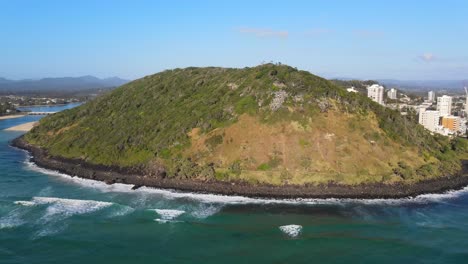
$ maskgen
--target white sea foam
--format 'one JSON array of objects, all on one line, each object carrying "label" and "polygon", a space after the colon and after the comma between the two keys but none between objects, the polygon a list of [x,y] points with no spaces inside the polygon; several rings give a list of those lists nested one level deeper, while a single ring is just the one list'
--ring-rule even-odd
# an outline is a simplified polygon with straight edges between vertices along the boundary
[{"label": "white sea foam", "polygon": [[[85,214],[97,211],[112,205],[113,203],[90,200],[69,199],[53,197],[33,197],[32,200],[27,203],[29,201],[18,201],[15,203],[24,205],[33,206],[46,205],[47,207],[44,214],[34,223],[40,227],[40,230],[33,235],[33,239],[58,233],[67,228],[67,224],[62,221],[72,216]],[[62,222],[59,225],[58,222]]]},{"label": "white sea foam", "polygon": [[185,213],[186,212],[182,210],[166,209],[154,209],[155,212],[160,215],[163,220],[172,220],[176,218]]},{"label": "white sea foam", "polygon": [[[67,224],[64,220],[75,215],[82,215],[98,211],[111,206],[115,204],[113,203],[100,201],[73,199],[53,197],[34,197],[29,201],[15,201],[14,204],[25,206],[46,206],[44,214],[33,223],[41,228],[31,237],[34,239],[55,234],[60,232],[66,229]],[[133,212],[134,210],[132,207],[119,205],[117,209],[110,212],[107,217],[119,217]],[[1,219],[0,221],[0,227],[1,225]],[[10,220],[7,224],[11,222]]]},{"label": "white sea foam", "polygon": [[[45,213],[38,219],[35,222],[43,227],[38,233],[38,236],[42,236],[47,234],[56,233],[61,227],[54,224],[53,226],[49,226],[46,224],[58,222],[71,216],[89,213],[111,206],[113,203],[90,200],[85,200],[71,199],[52,197],[34,197],[29,201],[15,201],[14,204],[29,207],[42,205],[46,205]],[[5,217],[0,219],[0,228],[13,227],[24,224],[24,222],[18,213],[12,213]]]},{"label": "white sea foam", "polygon": [[166,223],[171,222],[173,221],[165,220],[160,218],[157,218],[153,220],[159,223]]},{"label": "white sea foam", "polygon": [[302,226],[301,225],[297,225],[291,224],[293,225],[288,225],[280,226],[279,228],[281,231],[289,236],[294,238],[299,236],[302,230]]},{"label": "white sea foam", "polygon": [[56,216],[67,217],[73,215],[90,213],[112,205],[113,203],[90,200],[85,200],[71,199],[51,197],[33,197],[32,201],[16,201],[15,204],[26,206],[49,205],[46,210],[46,213],[42,219],[47,220]]},{"label": "white sea foam", "polygon": [[219,212],[222,208],[222,205],[215,205],[211,204],[207,205],[205,204],[201,204],[200,206],[196,208],[190,213],[193,217],[201,219],[204,219]]},{"label": "white sea foam", "polygon": [[[58,214],[66,216],[77,214],[83,214],[93,212],[109,206],[113,205],[113,203],[100,201],[71,199],[51,197],[33,197],[32,201],[15,201],[14,204],[25,206],[34,206],[47,204],[51,204],[51,206],[47,208],[47,215],[51,215]],[[122,206],[118,209],[109,214],[111,218],[112,217],[121,216],[126,215],[136,210],[129,206]]]},{"label": "white sea foam", "polygon": [[13,203],[17,205],[28,206],[33,206],[37,204],[31,201],[16,201]]},{"label": "white sea foam", "polygon": [[4,218],[1,218],[0,221],[0,229],[4,229],[13,228],[19,226],[20,226],[25,223],[24,222],[23,220],[12,217],[8,217]]},{"label": "white sea foam", "polygon": [[14,210],[7,215],[1,218],[0,219],[0,229],[5,229],[14,228],[22,225],[26,222],[21,218],[21,214],[18,210]]},{"label": "white sea foam", "polygon": [[181,215],[185,213],[186,212],[182,210],[166,209],[154,209],[155,212],[160,215],[161,218],[159,218],[153,219],[157,222],[162,223],[166,223],[173,222],[171,223],[177,222],[181,222],[179,221],[173,220],[175,219]]},{"label": "white sea foam", "polygon": [[423,204],[434,202],[440,202],[445,200],[452,199],[464,194],[468,193],[468,186],[460,190],[447,192],[440,194],[426,194],[413,197],[394,199],[353,199],[349,198],[341,199],[334,198],[320,199],[305,199],[301,198],[295,199],[275,199],[253,198],[241,196],[232,196],[212,194],[207,194],[187,192],[181,192],[173,190],[152,188],[150,187],[142,187],[135,191],[140,192],[146,192],[160,195],[167,199],[188,199],[213,204],[271,204],[312,205],[333,205],[356,204],[378,205],[382,204],[395,206],[412,203]]},{"label": "white sea foam", "polygon": [[73,176],[56,171],[42,168],[38,166],[34,163],[29,161],[29,156],[25,163],[27,168],[34,171],[44,174],[52,176],[60,177],[60,178],[68,181],[74,183],[91,188],[98,189],[104,192],[128,192],[132,191],[132,187],[135,185],[117,183],[110,185],[105,183],[105,182],[88,179],[81,178],[76,176]]},{"label": "white sea foam", "polygon": [[47,208],[45,217],[54,217],[58,215],[67,217],[69,216],[90,213],[112,205],[112,203],[95,201],[89,200],[81,200],[67,199],[47,197],[37,197],[33,199],[39,203],[48,204],[52,204]]},{"label": "white sea foam", "polygon": [[440,194],[425,194],[414,197],[395,199],[338,199],[334,198],[324,199],[274,199],[252,198],[241,196],[232,196],[212,194],[206,194],[187,192],[182,192],[166,189],[160,189],[148,187],[142,187],[136,190],[131,190],[134,185],[126,184],[115,184],[109,185],[103,182],[81,178],[60,173],[56,171],[40,168],[31,162],[27,161],[26,164],[29,169],[48,175],[57,176],[83,186],[97,189],[103,192],[141,192],[153,194],[161,196],[166,199],[187,199],[194,200],[206,203],[229,204],[289,204],[298,205],[302,204],[307,205],[334,205],[353,204],[357,203],[362,204],[377,205],[381,204],[398,206],[403,204],[412,203],[422,204],[434,202],[441,202],[445,200],[452,199],[464,194],[468,193],[468,186],[460,190],[447,192]]}]

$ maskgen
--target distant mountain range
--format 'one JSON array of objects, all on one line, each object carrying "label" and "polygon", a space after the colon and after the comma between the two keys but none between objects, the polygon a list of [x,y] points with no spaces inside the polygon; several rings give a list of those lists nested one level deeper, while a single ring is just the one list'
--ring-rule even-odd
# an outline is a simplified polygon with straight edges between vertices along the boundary
[{"label": "distant mountain range", "polygon": [[409,91],[423,91],[436,90],[459,91],[463,91],[463,87],[468,85],[468,80],[404,80],[384,79],[376,80],[380,83],[388,87],[393,87]]},{"label": "distant mountain range", "polygon": [[4,78],[0,78],[0,92],[22,93],[27,92],[45,92],[58,91],[62,92],[66,91],[69,92],[93,89],[117,87],[129,82],[129,80],[125,80],[117,77],[106,78],[102,79],[92,76],[83,76],[81,77],[71,77],[49,78],[45,78],[37,80],[28,79],[20,80],[9,80]]},{"label": "distant mountain range", "polygon": [[[396,88],[400,90],[412,92],[426,92],[431,90],[438,91],[448,91],[456,93],[461,92],[465,93],[463,87],[466,86],[468,87],[468,79],[462,80],[407,80],[385,79],[375,79],[373,80],[389,88]],[[353,78],[335,78],[330,80],[336,83],[340,83],[341,85],[356,86],[356,83],[361,82],[359,83],[370,82],[362,80]]]}]

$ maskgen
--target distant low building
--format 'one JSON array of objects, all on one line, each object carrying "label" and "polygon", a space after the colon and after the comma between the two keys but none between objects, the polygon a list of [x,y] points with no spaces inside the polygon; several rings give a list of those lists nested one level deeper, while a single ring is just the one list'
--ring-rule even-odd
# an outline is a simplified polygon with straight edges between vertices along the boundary
[{"label": "distant low building", "polygon": [[358,93],[358,90],[355,89],[355,87],[349,87],[351,88],[347,88],[348,93],[349,92]]},{"label": "distant low building", "polygon": [[398,100],[401,102],[407,103],[411,102],[411,98],[406,95],[407,94],[402,94],[402,97]]},{"label": "distant low building", "polygon": [[397,90],[393,88],[391,88],[387,93],[387,97],[392,100],[396,100],[397,98]]},{"label": "distant low building", "polygon": [[370,85],[372,86],[367,87],[368,93],[368,97],[372,99],[374,101],[382,105],[384,105],[383,95],[384,91],[384,87],[380,85],[376,84]]}]

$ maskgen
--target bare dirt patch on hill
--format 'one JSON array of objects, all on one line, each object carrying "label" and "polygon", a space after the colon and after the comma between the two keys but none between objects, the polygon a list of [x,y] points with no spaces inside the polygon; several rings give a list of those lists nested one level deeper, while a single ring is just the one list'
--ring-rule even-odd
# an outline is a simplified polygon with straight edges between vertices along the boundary
[{"label": "bare dirt patch on hill", "polygon": [[[304,124],[293,121],[281,122],[274,124],[267,124],[252,116],[245,114],[241,116],[237,122],[225,128],[220,128],[205,134],[200,134],[200,129],[194,129],[189,135],[191,139],[191,146],[186,153],[196,162],[203,163],[214,162],[219,171],[225,171],[225,177],[262,183],[281,184],[287,183],[300,184],[334,181],[350,184],[356,184],[370,181],[399,181],[398,177],[393,174],[393,168],[401,161],[405,161],[411,166],[417,167],[424,163],[415,150],[410,148],[404,148],[387,138],[379,128],[375,117],[370,115],[366,118],[334,112],[317,115]],[[240,167],[240,173],[228,173],[234,166]]]}]

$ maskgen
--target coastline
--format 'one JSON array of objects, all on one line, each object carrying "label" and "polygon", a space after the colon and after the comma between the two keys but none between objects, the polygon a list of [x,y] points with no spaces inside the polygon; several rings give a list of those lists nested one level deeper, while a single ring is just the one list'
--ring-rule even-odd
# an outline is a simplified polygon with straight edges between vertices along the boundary
[{"label": "coastline", "polygon": [[102,181],[108,184],[118,183],[133,184],[135,189],[143,186],[201,193],[208,193],[224,195],[236,195],[259,198],[291,199],[292,198],[315,198],[319,199],[334,198],[373,199],[389,199],[413,197],[421,194],[434,193],[441,193],[451,190],[462,189],[468,185],[468,161],[463,161],[463,169],[460,174],[422,181],[414,184],[385,184],[381,183],[369,184],[362,184],[353,186],[336,184],[332,183],[319,185],[287,185],[279,186],[263,184],[259,185],[252,185],[245,182],[224,182],[212,180],[207,181],[172,179],[159,176],[151,176],[143,175],[141,171],[108,166],[90,164],[80,160],[49,156],[46,151],[25,142],[21,136],[11,142],[12,146],[28,151],[31,155],[31,159],[37,166],[82,178]]}]

